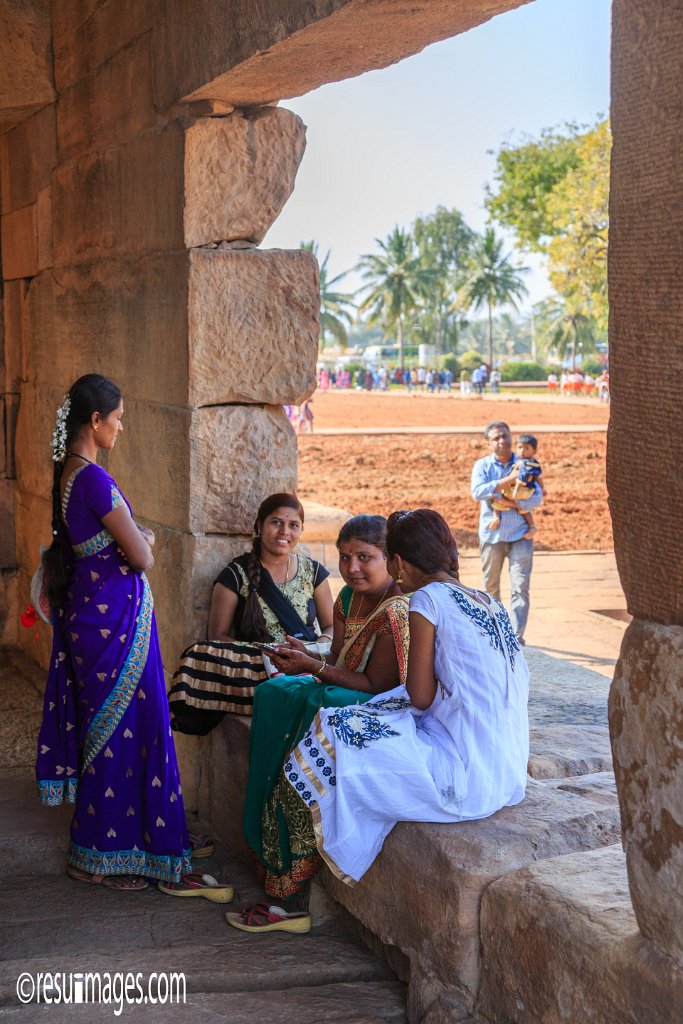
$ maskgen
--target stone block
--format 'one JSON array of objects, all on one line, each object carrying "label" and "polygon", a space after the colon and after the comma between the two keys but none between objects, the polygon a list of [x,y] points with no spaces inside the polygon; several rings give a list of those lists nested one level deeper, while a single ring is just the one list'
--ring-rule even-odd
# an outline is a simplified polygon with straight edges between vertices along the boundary
[{"label": "stone block", "polygon": [[481,914],[482,942],[482,982],[476,1013],[492,1024],[538,1024],[572,1024],[590,1020],[591,1024],[678,1024],[683,1017],[683,971],[640,935],[630,903],[624,856],[619,844],[602,849],[553,858],[510,873],[492,884],[483,895]]},{"label": "stone block", "polygon": [[212,405],[230,402],[255,402],[267,404],[299,403],[316,389],[315,370],[318,347],[319,284],[317,262],[311,254],[302,251],[202,249],[190,253],[189,312],[189,375],[190,401],[197,405]]},{"label": "stone block", "polygon": [[17,642],[17,632],[19,627],[18,592],[18,573],[14,570],[0,570],[0,646],[15,646]]},{"label": "stone block", "polygon": [[53,7],[53,29],[55,78],[58,89],[62,92],[99,68],[150,30],[160,14],[160,0],[145,0],[144,4],[136,0],[120,0],[114,5],[96,0],[55,0]]},{"label": "stone block", "polygon": [[51,173],[56,163],[55,105],[51,104],[21,122],[11,131],[0,136],[1,213],[5,214],[27,206],[35,202],[39,192],[50,184]]},{"label": "stone block", "polygon": [[28,285],[26,280],[4,281],[4,346],[5,392],[18,393],[22,380],[26,380],[26,355],[24,313],[25,301]]},{"label": "stone block", "polygon": [[199,789],[198,812],[200,819],[211,823],[211,828],[232,854],[241,857],[245,856],[247,849],[243,838],[242,823],[244,799],[248,770],[248,762],[250,717],[227,715],[217,728],[213,729],[201,742],[201,777]]},{"label": "stone block", "polygon": [[571,724],[545,724],[530,729],[530,743],[529,774],[536,779],[555,779],[570,776],[579,776],[594,772],[610,771],[612,766],[611,750],[608,727]]},{"label": "stone block", "polygon": [[219,0],[195,0],[190,6],[183,0],[166,0],[163,19],[155,29],[155,70],[157,103],[163,109],[180,100],[208,98],[222,100],[243,107],[303,94],[325,83],[358,75],[369,70],[389,66],[434,42],[464,32],[498,13],[518,7],[526,0],[499,0],[484,4],[465,4],[460,0],[445,0],[437,5],[417,4],[403,0],[382,0],[368,4],[351,3],[347,0],[312,0],[306,4],[286,2],[225,7]]},{"label": "stone block", "polygon": [[[663,446],[645,494],[640,484],[640,464],[653,440],[680,421],[680,390],[675,377],[683,359],[683,298],[677,262],[661,258],[660,239],[666,234],[681,238],[683,227],[679,146],[672,124],[678,124],[683,106],[683,80],[678,62],[683,44],[683,21],[677,6],[658,0],[645,7],[637,0],[615,4],[612,28],[612,136],[608,276],[611,403],[607,459],[607,480],[618,570],[631,615],[642,620],[683,625],[683,588],[680,581],[680,567],[683,563],[683,533],[680,529],[680,432],[674,427],[677,443]],[[653,529],[650,494],[657,494],[657,518]],[[657,380],[657,387],[643,388],[644,380]]]},{"label": "stone block", "polygon": [[154,530],[156,537],[154,549],[155,566],[147,573],[154,598],[163,662],[168,679],[172,678],[181,651],[194,641],[206,638],[210,601],[214,580],[224,566],[250,546],[249,538],[221,536],[194,536],[145,520],[138,521]]},{"label": "stone block", "polygon": [[36,216],[36,203],[27,206],[5,215],[1,219],[2,264],[4,279],[8,280],[33,277],[38,271]]},{"label": "stone block", "polygon": [[178,253],[144,257],[136,261],[108,260],[55,269],[50,273],[38,275],[31,283],[28,295],[26,324],[31,354],[26,370],[30,380],[42,386],[57,378],[67,387],[82,373],[95,370],[113,378],[124,392],[124,400],[143,397],[152,402],[182,406],[188,403],[187,368],[187,254]]},{"label": "stone block", "polygon": [[3,4],[0,10],[0,94],[2,101],[0,112],[0,132],[5,130],[54,100],[54,90],[51,53],[51,13],[49,0],[23,0],[19,3]]},{"label": "stone block", "polygon": [[190,527],[193,532],[251,534],[258,505],[270,493],[295,490],[297,478],[297,454],[296,437],[281,407],[219,406],[198,410],[193,414],[189,503],[190,507]]},{"label": "stone block", "polygon": [[68,385],[60,384],[37,386],[26,383],[22,385],[16,431],[15,453],[18,487],[23,494],[45,498],[50,496],[53,477],[52,451],[50,442],[54,428],[57,407],[61,402]]},{"label": "stone block", "polygon": [[135,137],[101,152],[91,152],[57,168],[53,176],[53,220],[55,265],[83,262],[98,257],[126,254],[137,255],[183,248],[182,214],[183,166],[183,132],[175,121],[160,132],[153,131]]},{"label": "stone block", "polygon": [[[191,439],[193,435],[193,415],[190,409],[124,398],[124,428],[108,461],[107,470],[114,476],[131,505],[136,518],[162,524],[184,532],[189,528],[191,495],[199,486],[192,475],[190,461]],[[201,502],[201,490],[196,495],[197,504]]]},{"label": "stone block", "polygon": [[41,271],[52,266],[53,256],[52,231],[52,211],[51,188],[48,186],[38,192],[36,206],[37,262],[37,270]]},{"label": "stone block", "polygon": [[266,108],[251,114],[236,113],[224,118],[211,117],[201,119],[187,129],[185,157],[185,200],[184,217],[186,246],[192,247],[222,240],[244,239],[258,245],[281,211],[293,189],[296,175],[305,147],[305,126],[297,116],[285,109]]},{"label": "stone block", "polygon": [[[410,959],[416,978],[431,979],[425,996],[411,987],[411,998],[417,1005],[428,1006],[440,991],[458,998],[471,1008],[479,986],[479,909],[482,896],[492,882],[511,871],[540,860],[582,850],[588,850],[617,842],[620,834],[617,810],[574,794],[553,789],[530,780],[525,801],[514,807],[504,809],[486,820],[447,825],[399,823],[386,840],[382,852],[364,878],[350,888],[325,869],[323,879],[331,894],[382,941],[400,948]],[[400,914],[395,910],[400,899]]]},{"label": "stone block", "polygon": [[618,806],[618,799],[614,771],[600,771],[573,777],[541,780],[545,786],[585,797],[597,803],[602,803],[612,806]]},{"label": "stone block", "polygon": [[17,556],[15,532],[15,481],[7,479],[0,478],[0,570],[17,567]]},{"label": "stone block", "polygon": [[15,493],[16,551],[17,562],[28,575],[31,577],[38,565],[41,545],[47,547],[51,542],[51,527],[52,505],[50,495],[50,487],[46,487],[43,496],[36,496],[17,489]]},{"label": "stone block", "polygon": [[[323,559],[319,558],[316,553],[311,556],[326,563],[331,559],[335,568],[338,561],[336,547],[336,542],[341,526],[354,515],[348,510],[324,505],[306,499],[303,503],[305,515],[304,526],[304,539],[307,544],[322,544]],[[325,546],[329,549],[326,553]]]},{"label": "stone block", "polygon": [[609,698],[609,715],[615,771],[620,804],[631,897],[637,921],[642,933],[664,952],[679,962],[683,962],[683,728],[681,697],[683,683],[683,627],[662,625],[634,619],[626,630]]},{"label": "stone block", "polygon": [[[149,33],[114,55],[111,59],[60,93],[57,105],[57,135],[60,163],[69,160],[92,147],[103,148],[154,126],[158,117],[152,95],[150,40]],[[117,3],[114,16],[117,24],[125,26],[125,16]],[[113,12],[111,5],[107,5],[101,12]],[[136,7],[143,12],[147,5],[137,3]]]}]

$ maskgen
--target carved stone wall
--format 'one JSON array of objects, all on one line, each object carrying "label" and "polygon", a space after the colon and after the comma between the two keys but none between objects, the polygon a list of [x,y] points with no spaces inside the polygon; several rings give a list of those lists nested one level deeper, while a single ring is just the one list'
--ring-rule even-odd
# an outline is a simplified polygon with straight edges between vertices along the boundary
[{"label": "carved stone wall", "polygon": [[612,112],[613,138],[609,250],[611,411],[607,470],[617,563],[633,621],[625,636],[610,699],[610,723],[632,900],[642,934],[678,960],[683,959],[683,704],[683,535],[681,514],[683,495],[680,368],[683,363],[683,289],[681,282],[683,251],[683,166],[679,157],[683,140],[683,81],[680,58],[683,46],[683,12],[680,5],[663,0],[619,0],[613,5]]}]

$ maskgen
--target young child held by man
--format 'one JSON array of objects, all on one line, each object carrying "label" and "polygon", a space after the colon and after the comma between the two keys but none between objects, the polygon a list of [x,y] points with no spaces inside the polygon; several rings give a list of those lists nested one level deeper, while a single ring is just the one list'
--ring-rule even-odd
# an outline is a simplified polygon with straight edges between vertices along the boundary
[{"label": "young child held by man", "polygon": [[[509,500],[523,500],[532,496],[534,483],[538,484],[544,496],[546,492],[542,476],[542,468],[536,457],[538,442],[536,436],[529,434],[524,434],[519,436],[516,446],[517,463],[517,480],[501,492],[503,497]],[[537,532],[532,512],[519,511],[527,523],[528,528],[522,539],[532,539]],[[493,498],[492,505],[493,510],[499,513],[507,507]],[[489,526],[493,531],[500,527],[500,515],[496,515]]]}]

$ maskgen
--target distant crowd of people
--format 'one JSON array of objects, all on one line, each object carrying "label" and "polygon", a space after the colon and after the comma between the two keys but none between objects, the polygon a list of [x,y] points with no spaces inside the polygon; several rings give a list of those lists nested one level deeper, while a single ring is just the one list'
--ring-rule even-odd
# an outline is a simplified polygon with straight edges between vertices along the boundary
[{"label": "distant crowd of people", "polygon": [[[451,393],[457,381],[452,370],[423,367],[390,370],[383,365],[377,368],[340,369],[336,370],[320,369],[317,376],[319,389],[324,392],[331,388],[386,392],[390,385],[403,386],[410,393]],[[598,376],[579,370],[558,374],[550,373],[547,378],[547,388],[550,393],[566,396],[592,396],[604,402],[609,402],[609,373],[605,368]],[[457,379],[460,395],[466,397],[474,394],[499,393],[502,379],[500,370],[482,363],[471,371],[462,368]],[[312,417],[303,424],[303,429],[309,429]],[[301,423],[296,429],[302,429]]]},{"label": "distant crowd of people", "polygon": [[596,397],[603,402],[609,402],[609,371],[605,368],[597,377],[593,377],[590,373],[579,370],[568,372],[562,372],[559,376],[554,373],[548,374],[547,383],[549,392],[555,394],[559,393],[565,396],[587,396]]}]

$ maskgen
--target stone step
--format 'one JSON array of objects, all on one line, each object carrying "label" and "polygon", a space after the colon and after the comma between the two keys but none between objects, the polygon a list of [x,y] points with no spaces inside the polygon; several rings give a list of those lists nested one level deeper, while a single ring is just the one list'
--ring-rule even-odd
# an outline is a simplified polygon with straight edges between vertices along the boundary
[{"label": "stone step", "polygon": [[494,1024],[536,1024],[540,1021],[569,1024],[590,1020],[591,1024],[679,1024],[683,1019],[683,970],[640,934],[630,900],[625,856],[620,845],[545,860],[508,874],[492,884],[483,895],[481,910],[482,981],[476,1010]]},{"label": "stone step", "polygon": [[0,878],[10,878],[16,875],[42,876],[63,872],[65,868],[65,855],[69,834],[69,825],[73,812],[73,806],[43,807],[39,802],[37,787],[30,768],[24,767],[13,770],[4,769],[0,774]]},{"label": "stone step", "polygon": [[[405,986],[396,981],[369,981],[319,985],[312,987],[269,988],[265,991],[188,993],[184,1005],[144,1005],[144,1012],[125,1005],[120,1019],[148,1024],[172,1024],[191,1021],[195,1024],[290,1024],[334,1022],[341,1024],[371,1024],[376,1021],[402,1024],[406,1021]],[[90,1005],[65,1008],[52,1005],[29,1004],[25,1006],[5,1007],[2,1012],[3,1021],[25,1024],[87,1022],[105,1021],[111,1024],[113,1007],[109,1005]],[[298,939],[294,938],[290,960],[297,960]],[[132,970],[140,970],[131,957]],[[257,958],[252,945],[251,956]]]},{"label": "stone step", "polygon": [[[184,974],[187,993],[250,992],[359,982],[396,981],[386,963],[342,930],[316,930],[308,935],[296,936],[281,933],[253,936],[229,928],[222,919],[221,940],[209,943],[149,949],[141,949],[134,945],[134,935],[127,950],[110,954],[82,952],[76,963],[73,953],[60,953],[69,943],[69,936],[62,934],[60,944],[38,956],[23,957],[17,952],[0,964],[0,1005],[18,1003],[15,987],[19,973],[28,972],[35,978],[39,973],[64,974],[75,972],[124,973],[142,971],[147,977],[153,972],[180,972]],[[112,931],[112,920],[108,917],[105,931]]]}]

